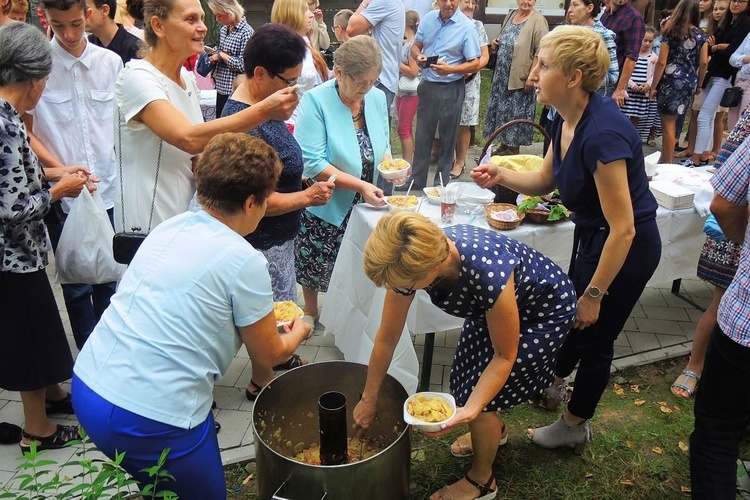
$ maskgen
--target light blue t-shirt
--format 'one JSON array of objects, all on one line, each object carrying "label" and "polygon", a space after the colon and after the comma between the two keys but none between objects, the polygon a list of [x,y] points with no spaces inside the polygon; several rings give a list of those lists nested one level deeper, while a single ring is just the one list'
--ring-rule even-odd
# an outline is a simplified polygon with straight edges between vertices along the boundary
[{"label": "light blue t-shirt", "polygon": [[273,311],[273,297],[266,259],[241,236],[220,221],[203,211],[180,214],[162,223],[149,234],[124,275],[117,292],[76,360],[74,372],[89,387],[111,403],[144,417],[181,428],[193,428],[205,421],[211,408],[213,383],[225,373],[241,344],[237,328],[253,324]]},{"label": "light blue t-shirt", "polygon": [[382,67],[379,78],[384,86],[394,94],[398,91],[399,65],[399,58],[404,36],[405,26],[405,12],[404,5],[401,0],[373,0],[361,13],[373,27],[372,35],[380,47],[382,56]]},{"label": "light blue t-shirt", "polygon": [[[422,53],[427,56],[437,56],[450,65],[460,64],[481,57],[481,52],[477,32],[474,23],[457,8],[455,12],[445,23],[440,16],[440,10],[434,10],[427,13],[419,24],[414,41],[422,43]],[[442,77],[429,67],[421,71],[421,79],[433,82],[451,82],[463,78],[463,74],[452,74]]]}]

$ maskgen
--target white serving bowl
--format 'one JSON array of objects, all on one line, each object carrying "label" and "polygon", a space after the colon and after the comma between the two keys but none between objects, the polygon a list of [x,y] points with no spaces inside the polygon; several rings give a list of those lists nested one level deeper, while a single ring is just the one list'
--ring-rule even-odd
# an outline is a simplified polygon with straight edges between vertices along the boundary
[{"label": "white serving bowl", "polygon": [[437,188],[433,187],[424,187],[423,191],[429,202],[436,205],[440,205],[441,201],[439,194],[437,194]]},{"label": "white serving bowl", "polygon": [[403,211],[416,212],[419,205],[419,200],[415,195],[410,195],[409,198],[413,198],[418,201],[414,205],[406,206],[401,206],[391,203],[391,198],[405,198],[405,195],[394,195],[385,197],[385,201],[389,209],[393,211]]},{"label": "white serving bowl", "polygon": [[[403,178],[407,177],[409,169],[412,167],[406,160],[395,158],[397,159],[388,160],[377,165],[377,168],[383,178],[387,180],[394,180]],[[395,163],[406,165],[404,167],[397,170],[385,170],[382,168],[384,164],[389,163]]]},{"label": "white serving bowl", "polygon": [[[404,421],[409,425],[411,425],[423,432],[436,432],[441,430],[441,426],[451,420],[456,415],[456,405],[454,397],[450,394],[437,392],[419,392],[409,397],[404,403],[403,410]],[[436,397],[444,400],[448,403],[452,410],[451,417],[442,421],[436,422],[425,422],[417,419],[410,414],[407,409],[409,401],[420,395],[423,395],[428,399]]]}]

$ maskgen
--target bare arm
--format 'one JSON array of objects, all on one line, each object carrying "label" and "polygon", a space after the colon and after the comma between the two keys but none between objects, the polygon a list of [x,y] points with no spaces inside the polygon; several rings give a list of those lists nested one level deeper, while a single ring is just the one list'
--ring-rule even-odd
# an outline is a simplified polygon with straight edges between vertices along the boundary
[{"label": "bare arm", "polygon": [[490,337],[494,351],[492,359],[482,373],[465,406],[458,408],[454,417],[441,431],[428,434],[432,436],[439,436],[453,431],[459,426],[471,422],[480,414],[482,410],[501,390],[507,381],[517,357],[520,327],[519,313],[515,295],[514,279],[512,272],[510,278],[495,304],[486,314]]},{"label": "bare arm", "polygon": [[400,70],[401,74],[410,78],[414,78],[418,76],[419,72],[419,67],[415,59],[411,55],[408,59],[408,65],[400,62]]},{"label": "bare arm", "polygon": [[334,173],[337,177],[336,182],[336,187],[342,189],[347,189],[361,194],[366,202],[376,206],[382,206],[386,204],[383,198],[383,191],[376,186],[339,169],[333,165],[329,165],[320,172],[315,178],[318,182],[327,181]]},{"label": "bare arm", "polygon": [[308,335],[312,327],[299,318],[295,318],[290,327],[286,327],[287,335],[279,335],[276,324],[275,315],[272,310],[270,313],[255,323],[242,327],[238,327],[241,337],[248,351],[252,356],[262,358],[268,361],[269,366],[280,364],[288,360],[298,346]]},{"label": "bare arm", "polygon": [[626,57],[618,83],[617,88],[613,94],[613,98],[617,103],[621,108],[627,96],[627,85],[630,79],[635,66],[635,60]]},{"label": "bare arm", "polygon": [[480,187],[488,188],[499,184],[524,194],[531,195],[539,195],[546,194],[554,190],[556,186],[552,166],[553,148],[550,148],[543,161],[542,168],[536,172],[517,172],[491,164],[483,164],[476,167],[470,172],[470,176]]},{"label": "bare arm", "polygon": [[669,52],[669,45],[666,43],[662,43],[657,62],[655,66],[654,74],[651,87],[650,94],[650,99],[654,100],[656,96],[658,84],[662,78]]},{"label": "bare arm", "polygon": [[268,198],[265,216],[275,216],[280,215],[311,206],[325,205],[328,202],[335,186],[334,183],[325,182],[318,182],[307,188],[301,191],[290,193],[285,193],[275,192]]},{"label": "bare arm", "polygon": [[719,225],[727,238],[739,244],[743,244],[748,221],[748,205],[738,205],[731,202],[722,197],[718,194],[714,194],[714,197],[711,203],[710,209],[716,218]]},{"label": "bare arm", "polygon": [[415,295],[405,296],[399,295],[391,289],[387,289],[382,314],[381,324],[377,332],[367,371],[367,377],[361,400],[356,406],[353,413],[355,423],[353,428],[366,429],[372,424],[376,414],[379,391],[393,357],[393,353],[402,333],[409,308]]},{"label": "bare arm", "polygon": [[200,153],[211,138],[220,133],[227,132],[246,132],[270,119],[284,120],[288,118],[298,103],[299,99],[296,92],[289,88],[285,88],[276,92],[259,103],[235,114],[210,121],[194,125],[176,108],[168,100],[158,100],[150,102],[136,115],[131,119],[143,122],[159,137],[168,143],[188,153],[195,154]]},{"label": "bare arm", "polygon": [[[603,247],[597,267],[591,279],[591,284],[596,286],[603,291],[607,291],[612,282],[620,271],[628,255],[635,233],[633,209],[628,186],[626,162],[623,158],[605,165],[598,160],[594,178],[604,216],[609,226],[609,233]],[[573,328],[582,329],[598,321],[600,303],[603,297],[593,298],[584,293],[578,300],[578,310]]]},{"label": "bare arm", "polygon": [[358,7],[355,12],[351,17],[347,26],[347,35],[350,37],[356,36],[364,33],[372,28],[372,24],[361,14],[366,9],[370,2],[365,0]]}]

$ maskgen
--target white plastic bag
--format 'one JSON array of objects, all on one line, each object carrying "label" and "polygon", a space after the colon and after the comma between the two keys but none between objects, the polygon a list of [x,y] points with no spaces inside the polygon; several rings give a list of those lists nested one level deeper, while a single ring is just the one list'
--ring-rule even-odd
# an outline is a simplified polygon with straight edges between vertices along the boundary
[{"label": "white plastic bag", "polygon": [[119,264],[113,259],[112,241],[114,232],[98,191],[93,196],[84,188],[80,195],[72,201],[71,209],[65,222],[55,254],[57,275],[56,282],[64,284],[98,284],[119,281],[127,266]]}]

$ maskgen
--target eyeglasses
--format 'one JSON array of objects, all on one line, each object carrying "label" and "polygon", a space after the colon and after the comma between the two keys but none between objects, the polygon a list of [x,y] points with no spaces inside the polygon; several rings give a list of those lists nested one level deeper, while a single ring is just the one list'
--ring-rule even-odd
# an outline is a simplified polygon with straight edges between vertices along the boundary
[{"label": "eyeglasses", "polygon": [[351,75],[347,75],[357,87],[361,89],[374,86],[379,84],[380,82],[379,77],[374,80],[358,80],[354,79]]},{"label": "eyeglasses", "polygon": [[277,77],[284,82],[287,86],[291,87],[298,83],[299,77],[288,79],[280,75],[280,74],[269,72],[272,76],[273,77]]},{"label": "eyeglasses", "polygon": [[731,0],[730,4],[731,3],[738,4],[743,4],[748,2],[748,0]]},{"label": "eyeglasses", "polygon": [[391,289],[396,293],[403,296],[410,296],[415,295],[416,291],[413,287],[417,284],[416,283],[407,289],[404,289],[392,286]]}]

